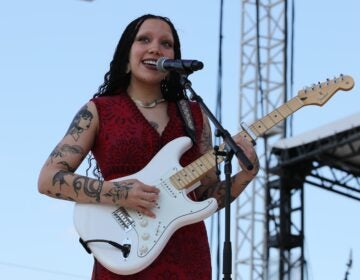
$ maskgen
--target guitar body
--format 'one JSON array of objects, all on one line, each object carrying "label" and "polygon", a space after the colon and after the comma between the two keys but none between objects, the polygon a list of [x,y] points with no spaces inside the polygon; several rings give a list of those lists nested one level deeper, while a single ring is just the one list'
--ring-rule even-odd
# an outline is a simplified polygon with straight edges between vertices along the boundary
[{"label": "guitar body", "polygon": [[184,189],[180,190],[174,187],[169,178],[172,175],[183,168],[179,163],[180,156],[191,147],[191,140],[186,137],[180,137],[168,143],[149,163],[144,169],[135,174],[113,180],[118,181],[134,178],[150,185],[155,185],[160,189],[160,193],[157,207],[153,210],[157,218],[147,217],[136,211],[116,206],[76,203],[74,213],[74,223],[77,231],[83,241],[99,239],[112,241],[122,245],[130,245],[130,251],[127,256],[119,249],[105,242],[92,242],[87,244],[96,259],[105,267],[116,274],[125,275],[137,273],[152,263],[161,252],[174,232],[183,226],[201,221],[213,214],[218,209],[217,201],[212,198],[200,202],[196,202],[188,198],[188,190]]}]

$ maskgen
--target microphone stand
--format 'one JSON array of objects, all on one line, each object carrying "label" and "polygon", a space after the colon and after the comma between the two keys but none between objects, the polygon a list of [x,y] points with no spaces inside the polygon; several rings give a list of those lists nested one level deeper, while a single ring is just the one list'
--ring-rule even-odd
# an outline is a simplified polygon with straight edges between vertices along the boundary
[{"label": "microphone stand", "polygon": [[193,71],[189,71],[186,73],[180,73],[180,81],[184,89],[189,91],[191,93],[190,100],[196,101],[201,107],[205,113],[212,122],[216,128],[215,136],[223,138],[225,146],[224,151],[218,151],[218,148],[214,149],[216,156],[220,155],[225,157],[224,164],[224,171],[226,184],[225,201],[225,233],[223,255],[223,271],[224,279],[231,279],[232,269],[232,254],[230,236],[230,231],[231,213],[230,209],[231,197],[231,178],[232,168],[231,161],[234,155],[245,165],[248,170],[253,169],[253,166],[242,150],[235,142],[228,131],[223,128],[222,126],[203,101],[202,99],[193,89],[190,82],[187,77]]}]

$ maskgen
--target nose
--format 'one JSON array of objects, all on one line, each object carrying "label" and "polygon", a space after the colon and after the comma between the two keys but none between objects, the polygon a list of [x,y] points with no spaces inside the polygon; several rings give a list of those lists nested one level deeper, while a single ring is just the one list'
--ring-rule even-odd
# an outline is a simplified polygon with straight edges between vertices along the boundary
[{"label": "nose", "polygon": [[154,42],[153,45],[152,43],[148,50],[149,53],[152,54],[160,55],[161,53],[160,49],[159,44],[158,44]]},{"label": "nose", "polygon": [[152,48],[147,51],[151,54],[161,55],[160,54],[160,53],[159,49]]}]

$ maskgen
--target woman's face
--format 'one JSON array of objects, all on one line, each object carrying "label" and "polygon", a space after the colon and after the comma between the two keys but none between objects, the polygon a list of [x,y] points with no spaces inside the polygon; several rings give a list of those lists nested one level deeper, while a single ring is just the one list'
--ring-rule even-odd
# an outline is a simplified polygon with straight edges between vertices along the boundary
[{"label": "woman's face", "polygon": [[140,82],[152,84],[159,84],[162,79],[167,75],[163,73],[157,70],[156,65],[157,60],[161,57],[166,57],[172,59],[174,58],[174,40],[170,26],[162,20],[158,19],[147,19],[141,25],[130,50],[129,61],[129,66],[131,73],[131,82],[139,81]]}]

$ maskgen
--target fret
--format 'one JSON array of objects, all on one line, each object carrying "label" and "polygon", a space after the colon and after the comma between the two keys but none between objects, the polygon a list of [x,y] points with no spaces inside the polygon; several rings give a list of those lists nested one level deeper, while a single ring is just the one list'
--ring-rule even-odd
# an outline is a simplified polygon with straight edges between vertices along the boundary
[{"label": "fret", "polygon": [[197,178],[198,178],[199,174],[198,176],[198,172],[197,174],[194,169],[189,166],[185,167],[185,168],[189,176],[189,178],[191,178],[193,180]]},{"label": "fret", "polygon": [[299,98],[297,97],[293,97],[295,98],[292,98],[289,102],[285,103],[285,105],[288,104],[288,107],[292,110],[291,114],[292,113],[296,111],[303,106],[303,104]]},{"label": "fret", "polygon": [[260,136],[261,134],[261,132],[257,129],[256,124],[258,123],[255,123],[251,125],[250,128],[255,134],[255,135]]},{"label": "fret", "polygon": [[196,165],[200,168],[202,172],[206,172],[207,171],[207,167],[204,163],[203,161],[203,157],[202,157],[197,160],[196,161]]},{"label": "fret", "polygon": [[179,190],[184,188],[186,184],[185,183],[182,179],[181,175],[178,173],[176,173],[170,177],[170,179],[173,185]]},{"label": "fret", "polygon": [[269,118],[271,118],[271,120],[272,120],[274,124],[276,124],[280,122],[285,118],[281,113],[280,111],[276,110],[274,111],[273,112],[269,114]]},{"label": "fret", "polygon": [[275,123],[269,115],[267,115],[262,119],[262,123],[266,126],[267,129],[265,130],[267,130],[274,126],[275,124],[276,126],[276,121]]},{"label": "fret", "polygon": [[[254,140],[246,131],[242,131],[234,136],[236,137],[234,138],[239,137],[244,137],[250,141]],[[254,131],[252,132],[257,136],[259,136],[255,133],[254,132]]]},{"label": "fret", "polygon": [[192,179],[190,175],[191,173],[190,174],[187,170],[187,168],[183,168],[180,172],[181,177],[182,175],[182,180],[187,184],[192,181]]},{"label": "fret", "polygon": [[215,166],[215,159],[212,155],[214,151],[209,151],[197,160],[181,170],[172,175],[170,179],[175,187],[180,190],[180,189],[184,189],[189,187],[193,184],[198,181],[210,170]]},{"label": "fret", "polygon": [[262,120],[260,120],[256,122],[250,127],[253,128],[258,132],[257,135],[261,135],[267,131],[268,129],[267,127]]},{"label": "fret", "polygon": [[[200,165],[197,165],[197,161],[195,161],[189,165],[188,168],[190,168],[192,173],[193,173],[193,175],[197,177],[200,176],[201,172],[203,171]],[[197,170],[200,169],[199,171]]]},{"label": "fret", "polygon": [[278,109],[279,113],[280,111],[283,117],[284,115],[284,119],[285,118],[293,113],[290,108],[289,108],[287,104],[285,104],[281,105]]},{"label": "fret", "polygon": [[200,158],[204,160],[202,161],[205,166],[206,166],[207,170],[208,171],[215,166],[215,156],[213,155],[214,151],[209,151]]}]

